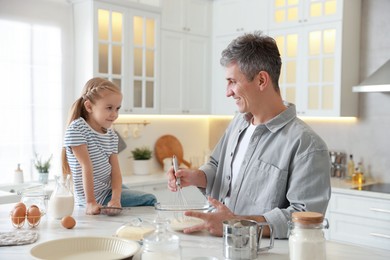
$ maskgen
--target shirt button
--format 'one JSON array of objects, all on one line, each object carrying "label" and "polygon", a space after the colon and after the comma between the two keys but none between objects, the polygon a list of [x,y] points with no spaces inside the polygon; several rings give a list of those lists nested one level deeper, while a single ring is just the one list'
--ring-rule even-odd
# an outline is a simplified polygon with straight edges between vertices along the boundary
[{"label": "shirt button", "polygon": [[232,151],[230,155],[232,157],[234,153]]},{"label": "shirt button", "polygon": [[231,176],[227,176],[227,180],[229,180],[230,182]]}]

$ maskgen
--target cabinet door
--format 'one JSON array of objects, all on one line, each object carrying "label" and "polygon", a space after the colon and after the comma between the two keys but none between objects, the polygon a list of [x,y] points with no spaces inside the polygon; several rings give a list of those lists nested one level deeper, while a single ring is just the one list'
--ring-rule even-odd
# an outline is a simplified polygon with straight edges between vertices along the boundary
[{"label": "cabinet door", "polygon": [[306,111],[306,115],[331,116],[336,116],[340,114],[340,103],[341,81],[340,77],[341,71],[341,28],[339,24],[331,23],[324,23],[326,24],[307,26],[305,28],[303,37],[304,41],[303,47],[305,51],[303,57],[305,57],[304,61],[303,68],[306,73],[306,77],[303,82],[306,83],[303,87],[305,93],[303,94],[304,98],[303,104],[304,104],[303,110]]},{"label": "cabinet door", "polygon": [[304,112],[303,106],[301,105],[303,101],[301,100],[303,95],[300,91],[302,80],[299,79],[303,71],[299,69],[303,65],[299,64],[302,62],[299,57],[302,57],[302,50],[299,46],[303,44],[302,33],[299,32],[299,30],[286,30],[282,31],[272,31],[270,35],[274,38],[278,46],[279,51],[282,59],[282,64],[281,73],[279,79],[279,85],[281,92],[282,98],[287,101],[296,105],[297,112],[298,116]]},{"label": "cabinet door", "polygon": [[[159,35],[159,16],[153,13],[145,12],[139,10],[122,8],[117,6],[100,3],[96,3],[94,7],[94,38],[93,36],[94,55],[92,61],[94,68],[94,73],[89,77],[101,77],[106,78],[114,82],[121,88],[123,95],[122,109],[121,112],[128,113],[135,113],[139,114],[146,113],[151,114],[159,112],[158,87],[158,77]],[[82,26],[76,26],[76,37],[83,37],[88,38],[88,31]],[[82,13],[76,12],[78,16],[82,17]],[[83,19],[74,19],[79,23]],[[79,72],[75,71],[76,77]],[[75,59],[82,59],[82,56]],[[80,7],[76,5],[76,10]]]},{"label": "cabinet door", "polygon": [[162,31],[162,75],[161,80],[162,84],[161,103],[161,109],[162,113],[171,114],[205,114],[209,112],[208,106],[210,97],[208,95],[210,87],[209,78],[209,62],[208,55],[209,45],[207,37],[193,36],[174,32]]},{"label": "cabinet door", "polygon": [[189,33],[198,35],[209,36],[211,27],[211,2],[208,0],[188,0],[186,8],[186,26],[185,24],[186,29]]},{"label": "cabinet door", "polygon": [[209,114],[210,89],[211,81],[209,75],[210,68],[209,49],[209,38],[200,36],[188,35],[186,39],[186,43],[185,62],[182,66],[186,69],[185,75],[186,75],[184,83],[182,86],[184,95],[183,100],[184,102],[183,107],[183,113],[196,114]]},{"label": "cabinet door", "polygon": [[212,96],[211,104],[212,114],[217,115],[234,115],[237,110],[237,106],[236,106],[233,98],[228,98],[226,95],[226,91],[227,83],[225,75],[225,68],[220,65],[221,52],[226,48],[233,38],[239,35],[231,35],[229,36],[222,36],[214,38],[213,49],[213,54],[212,69],[213,79],[211,92]]},{"label": "cabinet door", "polygon": [[163,0],[162,3],[162,29],[172,30],[177,31],[181,31],[179,32],[185,31],[185,14],[184,12],[185,8],[186,0]]},{"label": "cabinet door", "polygon": [[184,59],[185,37],[183,34],[169,31],[162,31],[161,46],[162,46],[161,59],[161,112],[167,114],[173,114],[182,113],[184,90],[184,86],[183,84],[185,75],[185,71],[183,59]]},{"label": "cabinet door", "polygon": [[276,40],[282,59],[282,69],[279,83],[283,99],[297,105],[297,114],[304,116],[336,116],[340,115],[340,101],[341,81],[340,77],[341,71],[340,65],[341,61],[341,32],[340,23],[325,23],[327,24],[314,25],[288,29],[272,31],[271,34]]},{"label": "cabinet door", "polygon": [[159,27],[158,22],[158,16],[140,11],[131,11],[129,19],[129,23],[133,26],[129,29],[130,35],[129,44],[130,60],[129,69],[130,83],[128,86],[128,90],[124,96],[129,112],[136,113],[154,113],[158,112],[158,82],[157,78],[158,72],[158,57],[159,53],[158,44],[158,31]]},{"label": "cabinet door", "polygon": [[214,31],[215,35],[219,36],[253,31],[256,30],[261,30],[266,32],[268,15],[268,4],[266,0],[215,0],[213,11]]},{"label": "cabinet door", "polygon": [[94,76],[105,78],[110,80],[117,84],[122,90],[124,90],[123,86],[128,83],[124,77],[125,45],[124,28],[123,28],[125,16],[125,10],[120,8],[107,6],[96,7],[96,23],[95,30],[96,38],[95,45],[96,43],[94,57],[96,57],[94,67]]},{"label": "cabinet door", "polygon": [[187,33],[202,35],[209,35],[210,31],[210,0],[163,0],[162,3],[162,28],[164,29]]},{"label": "cabinet door", "polygon": [[299,26],[306,24],[311,24],[332,21],[341,20],[342,16],[343,0],[318,0],[314,1],[298,0],[272,0],[270,3],[270,14],[269,25],[270,29],[285,28]]}]

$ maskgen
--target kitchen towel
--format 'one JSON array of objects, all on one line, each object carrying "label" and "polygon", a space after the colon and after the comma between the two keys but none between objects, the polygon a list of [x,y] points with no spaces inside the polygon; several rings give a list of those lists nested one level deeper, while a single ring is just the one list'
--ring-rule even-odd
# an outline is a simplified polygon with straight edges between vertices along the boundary
[{"label": "kitchen towel", "polygon": [[13,231],[11,232],[0,232],[0,246],[5,246],[22,245],[34,243],[38,238],[38,233],[33,231]]}]

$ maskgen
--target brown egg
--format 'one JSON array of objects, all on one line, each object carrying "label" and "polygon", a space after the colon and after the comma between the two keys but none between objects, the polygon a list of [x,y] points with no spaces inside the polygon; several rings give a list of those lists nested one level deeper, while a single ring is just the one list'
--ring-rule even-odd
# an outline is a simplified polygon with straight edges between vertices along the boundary
[{"label": "brown egg", "polygon": [[30,225],[35,226],[40,223],[39,222],[41,217],[41,213],[39,208],[35,205],[32,205],[28,208],[27,213],[27,219]]},{"label": "brown egg", "polygon": [[25,204],[23,202],[19,202],[15,204],[14,209],[16,209],[18,207],[22,207],[25,212],[26,212],[27,208]]},{"label": "brown egg", "polygon": [[71,229],[76,225],[76,223],[75,219],[71,216],[66,216],[62,218],[61,223],[64,228]]},{"label": "brown egg", "polygon": [[26,213],[25,209],[22,207],[15,207],[11,214],[11,219],[13,224],[17,226],[21,226],[24,222],[25,221]]}]

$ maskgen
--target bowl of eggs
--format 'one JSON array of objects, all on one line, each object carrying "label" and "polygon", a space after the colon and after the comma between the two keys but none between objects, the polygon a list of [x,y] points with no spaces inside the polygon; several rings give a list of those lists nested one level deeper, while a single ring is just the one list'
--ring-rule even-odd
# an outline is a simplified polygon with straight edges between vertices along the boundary
[{"label": "bowl of eggs", "polygon": [[44,214],[45,213],[42,213],[38,206],[34,205],[32,205],[27,208],[25,204],[22,202],[16,203],[13,209],[10,213],[10,216],[12,224],[15,228],[19,228],[23,227],[25,222],[27,222],[29,227],[33,228],[39,225],[41,218]]}]

